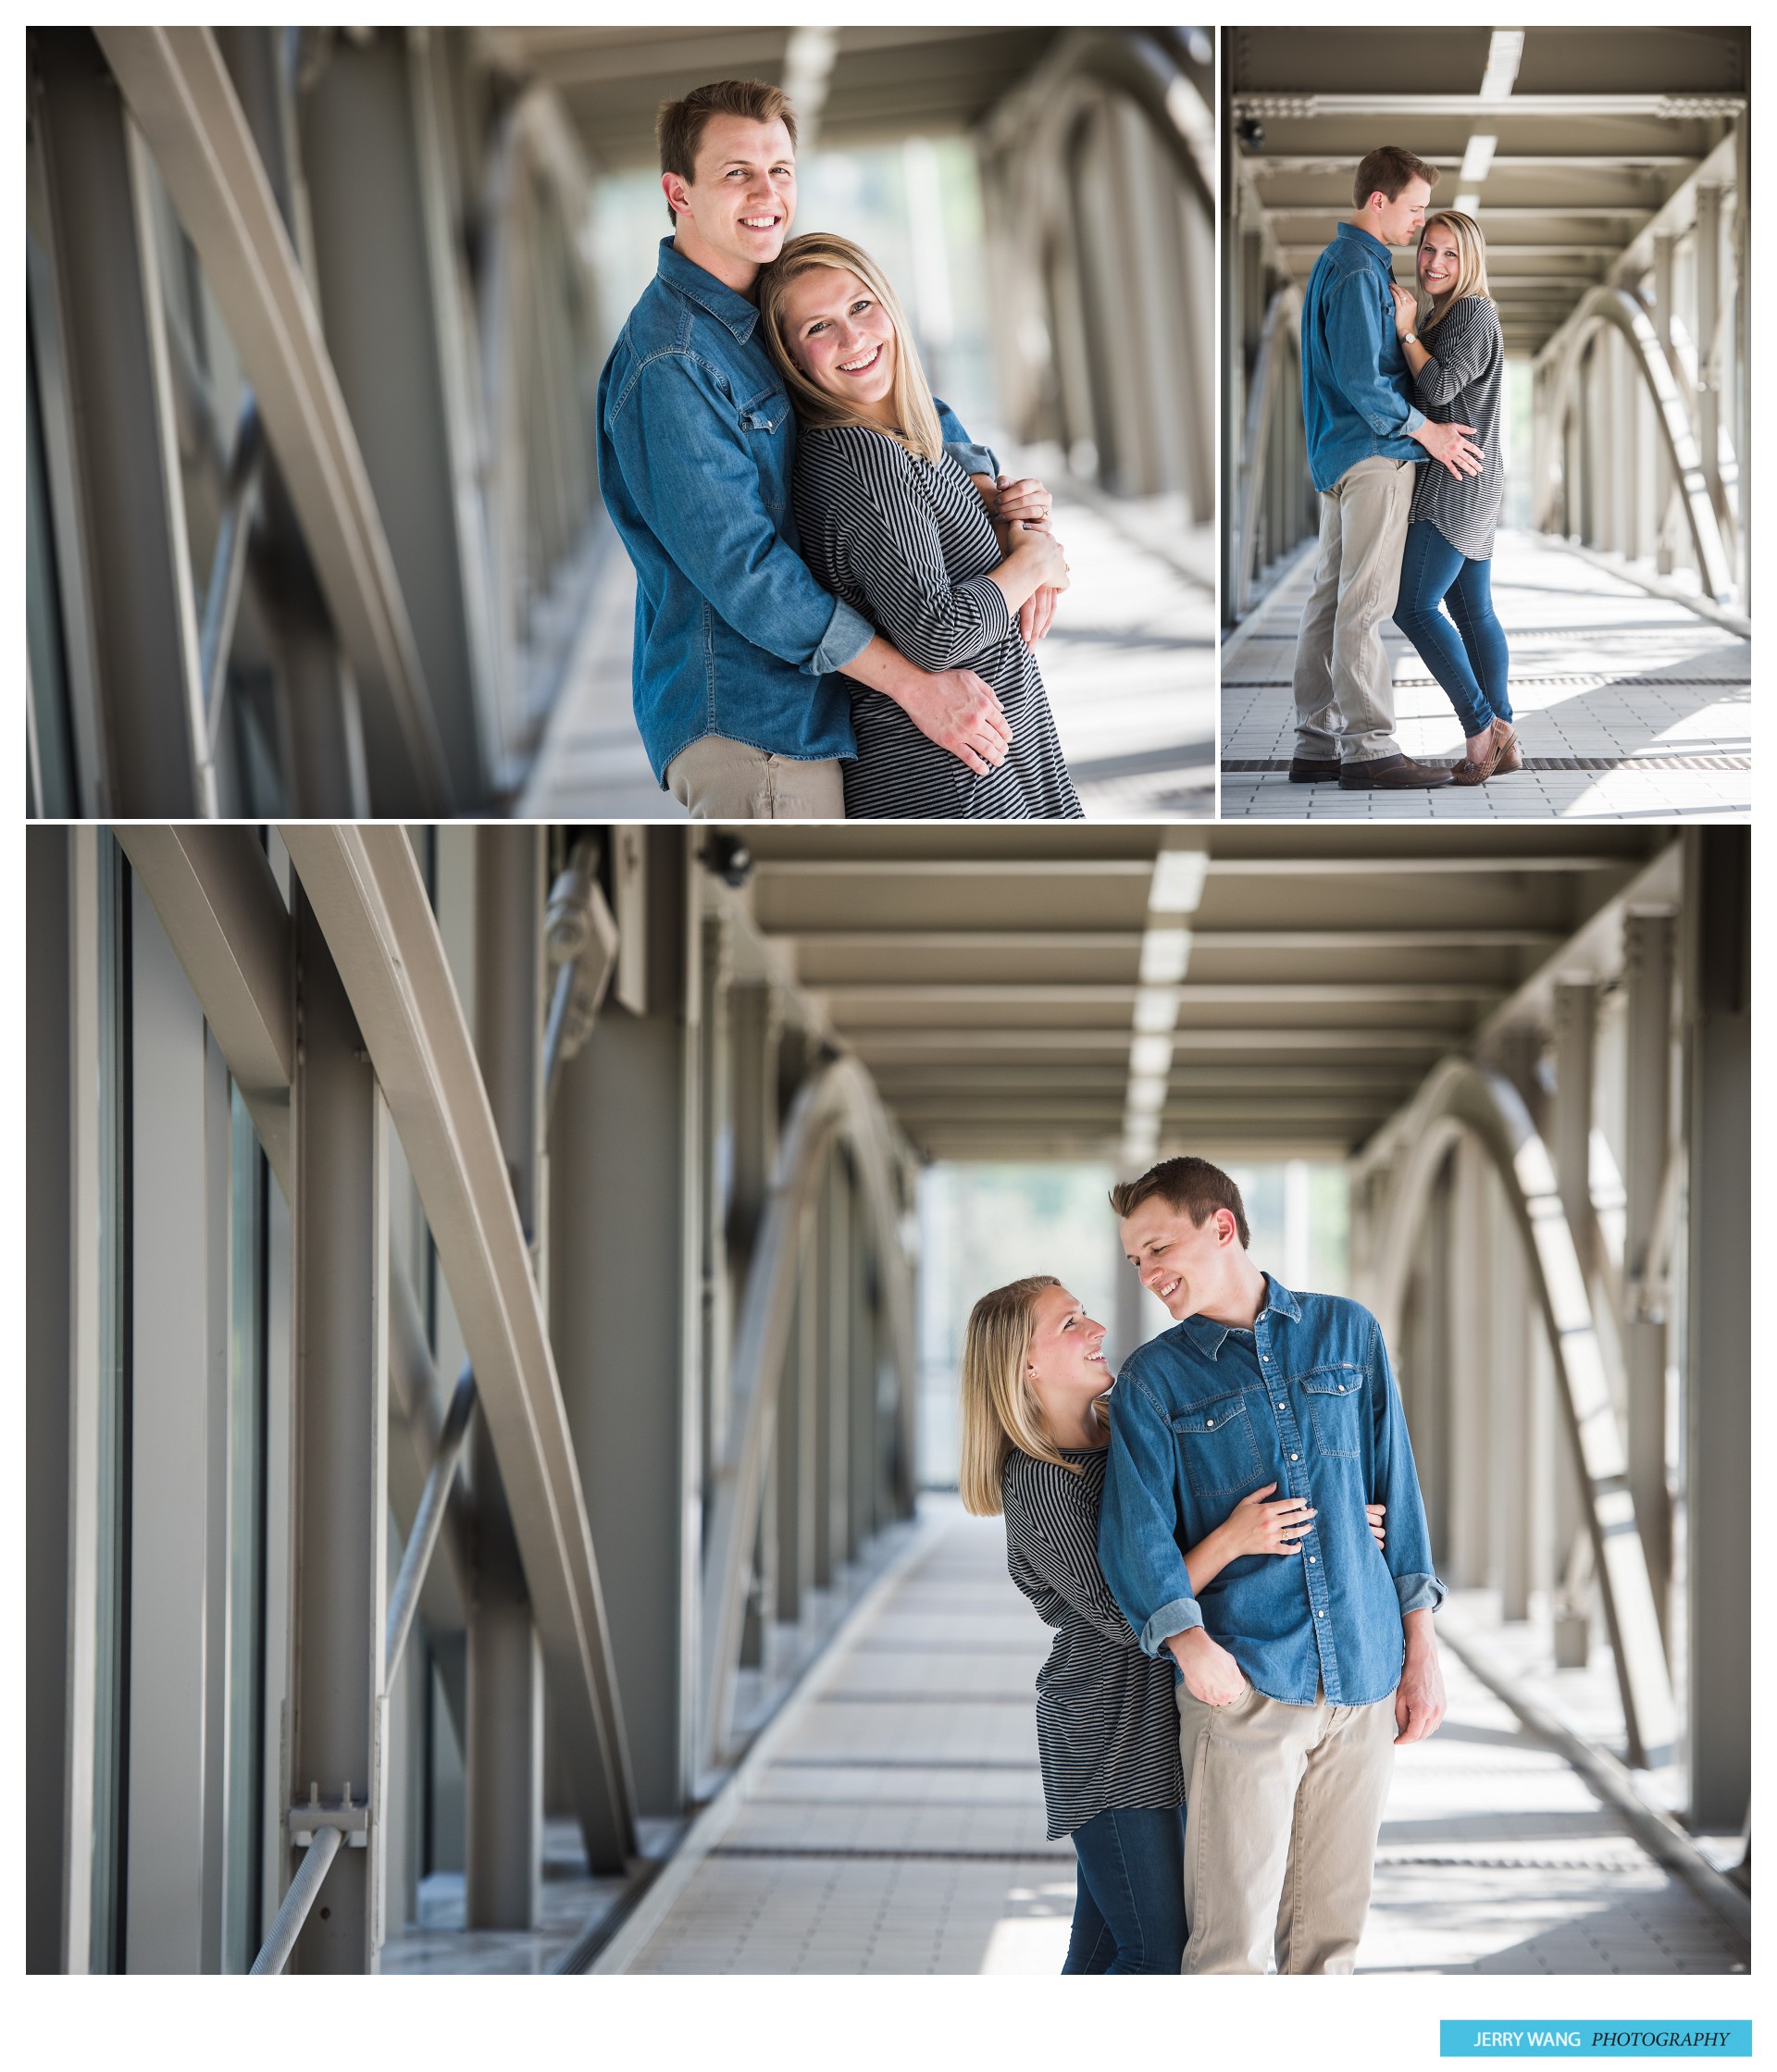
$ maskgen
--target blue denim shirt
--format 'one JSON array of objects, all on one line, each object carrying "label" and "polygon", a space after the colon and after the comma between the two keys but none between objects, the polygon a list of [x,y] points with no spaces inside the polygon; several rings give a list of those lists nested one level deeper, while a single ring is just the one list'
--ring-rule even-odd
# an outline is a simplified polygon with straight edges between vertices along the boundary
[{"label": "blue denim shirt", "polygon": [[[632,678],[635,714],[657,779],[682,750],[711,733],[800,761],[854,755],[848,688],[836,675],[866,647],[876,630],[860,614],[822,589],[802,562],[790,497],[796,427],[783,383],[757,333],[757,306],[681,254],[664,238],[656,276],[632,311],[601,374],[598,395],[598,465],[602,496],[637,571]],[[943,403],[937,406],[949,448],[970,474],[997,472],[993,453],[974,445]]]},{"label": "blue denim shirt", "polygon": [[1393,277],[1390,250],[1368,231],[1341,221],[1335,241],[1321,253],[1310,278],[1301,316],[1301,367],[1304,417],[1311,473],[1317,490],[1329,490],[1357,461],[1376,456],[1423,463],[1424,449],[1407,435],[1424,422],[1424,415],[1410,402],[1410,383],[1396,330],[1389,284]]},{"label": "blue denim shirt", "polygon": [[[1157,1656],[1167,1638],[1199,1624],[1230,1653],[1259,1691],[1286,1704],[1312,1705],[1320,1688],[1333,1705],[1379,1703],[1398,1686],[1404,1655],[1403,1614],[1440,1604],[1446,1588],[1433,1572],[1427,1526],[1401,1404],[1375,1319],[1355,1301],[1320,1295],[1295,1296],[1268,1275],[1268,1304],[1249,1331],[1190,1316],[1124,1361],[1112,1397],[1111,1438],[1099,1542],[1101,1567],[1144,1651]],[[1194,1594],[1183,1553],[1225,1520],[1242,1496],[1274,1481],[1273,1498],[1305,1495],[1317,1512],[1298,1555],[1239,1557]],[[1386,1553],[1377,1549],[1363,1513],[1366,1502],[1385,1503]]]}]

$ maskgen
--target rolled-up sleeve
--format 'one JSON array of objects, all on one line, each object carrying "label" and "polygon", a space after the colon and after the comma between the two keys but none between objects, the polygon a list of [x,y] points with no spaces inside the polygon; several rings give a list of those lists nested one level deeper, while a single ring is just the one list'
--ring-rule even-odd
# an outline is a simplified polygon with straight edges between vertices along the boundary
[{"label": "rolled-up sleeve", "polygon": [[1379,1327],[1372,1319],[1369,1371],[1374,1384],[1372,1395],[1374,1444],[1375,1479],[1370,1500],[1386,1505],[1386,1560],[1394,1581],[1402,1615],[1422,1609],[1435,1611],[1448,1593],[1435,1572],[1430,1548],[1429,1529],[1400,1396]]},{"label": "rolled-up sleeve", "polygon": [[1170,1637],[1204,1624],[1176,1537],[1172,1430],[1156,1398],[1125,1371],[1119,1378],[1111,1404],[1111,1433],[1098,1541],[1100,1567],[1144,1653],[1157,1657]]},{"label": "rolled-up sleeve", "polygon": [[762,496],[759,466],[727,398],[713,385],[690,354],[665,352],[641,364],[608,413],[606,429],[621,466],[626,492],[674,563],[723,618],[764,651],[814,676],[839,670],[866,646],[875,632],[863,616],[824,589],[778,528]]},{"label": "rolled-up sleeve", "polygon": [[947,452],[970,476],[984,475],[996,478],[1000,470],[994,450],[971,440],[966,430],[947,403],[934,395],[933,402],[938,417],[941,436]]},{"label": "rolled-up sleeve", "polygon": [[1382,373],[1383,318],[1372,269],[1348,275],[1328,292],[1325,324],[1331,372],[1346,400],[1379,439],[1410,435],[1425,422],[1424,414],[1410,403],[1396,385]]}]

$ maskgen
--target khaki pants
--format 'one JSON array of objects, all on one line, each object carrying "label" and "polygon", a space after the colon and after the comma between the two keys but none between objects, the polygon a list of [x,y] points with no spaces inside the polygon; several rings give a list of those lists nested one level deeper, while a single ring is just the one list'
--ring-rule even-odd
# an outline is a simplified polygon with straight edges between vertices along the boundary
[{"label": "khaki pants", "polygon": [[668,788],[695,819],[844,818],[842,770],[838,760],[797,761],[711,734],[691,744],[672,761],[665,772]]},{"label": "khaki pants", "polygon": [[1378,457],[1355,463],[1321,499],[1321,527],[1313,584],[1300,622],[1293,682],[1299,757],[1355,763],[1398,754],[1392,682],[1379,628],[1396,603],[1416,467],[1413,463]]},{"label": "khaki pants", "polygon": [[1178,1685],[1182,1760],[1187,1782],[1185,1897],[1190,1933],[1181,1969],[1187,1974],[1265,1972],[1274,1949],[1279,1973],[1350,1973],[1367,1914],[1376,1843],[1392,1768],[1396,1724],[1392,1698],[1360,1706],[1284,1705],[1253,1690],[1226,1708],[1205,1706]]}]

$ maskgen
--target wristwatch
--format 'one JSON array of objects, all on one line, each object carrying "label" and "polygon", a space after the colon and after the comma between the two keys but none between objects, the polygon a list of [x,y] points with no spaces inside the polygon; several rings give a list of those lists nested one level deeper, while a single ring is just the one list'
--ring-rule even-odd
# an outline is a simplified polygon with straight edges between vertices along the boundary
[{"label": "wristwatch", "polygon": [[1401,341],[1402,344],[1418,342],[1416,331],[1410,330],[1403,335]]}]

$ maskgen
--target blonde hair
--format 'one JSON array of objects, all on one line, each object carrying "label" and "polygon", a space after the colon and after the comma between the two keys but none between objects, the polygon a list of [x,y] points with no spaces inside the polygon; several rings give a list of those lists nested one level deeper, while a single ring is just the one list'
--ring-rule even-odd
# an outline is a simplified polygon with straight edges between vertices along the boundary
[{"label": "blonde hair", "polygon": [[1430,302],[1430,313],[1419,328],[1424,332],[1433,329],[1447,316],[1459,300],[1472,295],[1490,300],[1486,270],[1485,237],[1477,222],[1466,213],[1452,209],[1437,211],[1424,219],[1419,243],[1436,225],[1449,228],[1457,246],[1459,263],[1457,283],[1441,303]]},{"label": "blonde hair", "polygon": [[[1004,1468],[1013,1449],[1078,1474],[1080,1464],[1065,1458],[1045,1428],[1041,1408],[1030,1386],[1026,1368],[1035,1329],[1037,1302],[1045,1290],[1062,1285],[1054,1275],[1032,1275],[982,1296],[972,1309],[965,1333],[961,1376],[961,1493],[965,1508],[977,1517],[1000,1515]],[[1102,1400],[1093,1406],[1100,1423],[1109,1421]]]},{"label": "blonde hair", "polygon": [[[784,378],[799,419],[811,428],[856,425],[891,438],[912,453],[938,465],[944,451],[938,417],[909,326],[892,285],[867,254],[851,241],[833,233],[813,232],[791,239],[758,279],[761,324],[767,348]],[[814,383],[796,362],[786,335],[785,299],[791,282],[817,267],[852,272],[888,316],[896,341],[895,369],[890,397],[897,429],[888,430]]]}]

